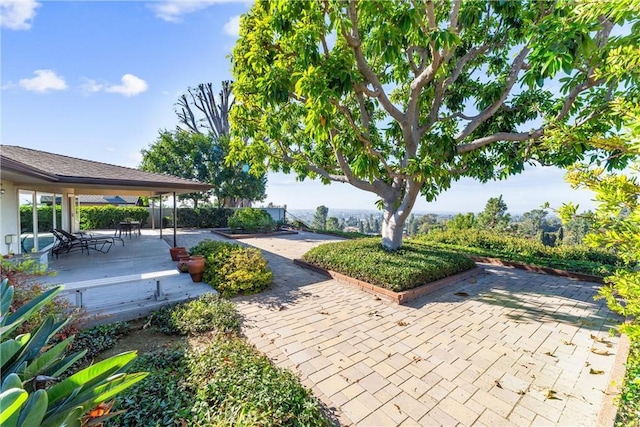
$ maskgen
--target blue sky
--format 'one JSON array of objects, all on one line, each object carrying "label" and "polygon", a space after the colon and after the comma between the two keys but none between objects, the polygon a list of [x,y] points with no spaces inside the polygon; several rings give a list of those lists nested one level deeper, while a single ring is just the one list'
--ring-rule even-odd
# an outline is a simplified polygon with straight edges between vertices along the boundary
[{"label": "blue sky", "polygon": [[[160,129],[174,129],[177,121],[173,108],[180,94],[201,82],[218,82],[231,78],[229,55],[237,37],[238,17],[250,8],[251,2],[215,0],[197,2],[191,1],[68,1],[0,0],[1,89],[1,144],[21,146],[135,168],[141,160],[140,151],[155,140]],[[557,207],[564,201],[575,201],[583,208],[592,208],[591,193],[571,190],[563,179],[563,172],[554,168],[533,168],[506,181],[482,185],[466,179],[456,183],[434,203],[418,201],[415,212],[479,212],[489,198],[502,194],[511,212],[520,213],[537,208],[546,201]],[[351,208],[374,209],[375,196],[342,184],[323,185],[318,182],[296,182],[294,175],[270,174],[265,203],[286,204],[291,208],[310,209],[322,204],[332,208]]]}]

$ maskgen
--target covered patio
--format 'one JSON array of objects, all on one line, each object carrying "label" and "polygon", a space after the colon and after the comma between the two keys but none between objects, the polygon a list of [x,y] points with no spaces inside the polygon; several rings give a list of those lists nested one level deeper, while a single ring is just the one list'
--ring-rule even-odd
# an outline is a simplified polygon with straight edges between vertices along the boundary
[{"label": "covered patio", "polygon": [[[141,170],[77,158],[16,146],[0,145],[0,236],[3,236],[5,245],[0,245],[0,255],[22,251],[20,243],[23,237],[31,238],[35,252],[47,251],[52,242],[48,227],[40,226],[37,209],[33,209],[32,229],[26,230],[21,221],[19,209],[23,200],[34,208],[40,205],[41,196],[46,196],[54,201],[51,221],[54,227],[70,232],[80,231],[80,221],[77,210],[77,195],[106,195],[160,197],[173,197],[173,210],[176,207],[176,195],[209,190],[212,186],[201,182],[174,177],[169,175],[146,172]],[[61,200],[57,208],[55,200]]]},{"label": "covered patio", "polygon": [[[203,293],[215,292],[208,284],[192,282],[190,275],[177,273],[176,263],[170,259],[168,242],[159,238],[160,230],[143,230],[140,237],[126,238],[123,246],[118,240],[107,253],[91,250],[89,255],[79,251],[60,255],[57,259],[53,257],[49,263],[49,268],[55,275],[42,277],[40,282],[48,284],[64,284],[68,289],[63,294],[72,304],[76,304],[78,288],[82,290],[82,306],[90,315],[107,316],[101,322],[109,322],[132,319],[142,317],[163,305],[192,299]],[[166,272],[176,272],[159,278],[161,282],[161,293],[157,294],[156,277]],[[139,280],[127,282],[119,282],[120,278],[136,276]],[[88,283],[103,282],[100,286],[78,286],[78,282]],[[110,231],[93,231],[93,235],[110,235]]]}]

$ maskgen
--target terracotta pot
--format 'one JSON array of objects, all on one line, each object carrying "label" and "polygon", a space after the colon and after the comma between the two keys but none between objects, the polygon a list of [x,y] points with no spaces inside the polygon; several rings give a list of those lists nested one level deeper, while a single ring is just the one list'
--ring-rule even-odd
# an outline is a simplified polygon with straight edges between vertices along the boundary
[{"label": "terracotta pot", "polygon": [[188,253],[185,247],[173,247],[171,248],[170,249],[170,254],[173,261],[178,261],[178,254],[182,252],[186,254],[188,254]]},{"label": "terracotta pot", "polygon": [[179,255],[178,253],[178,261],[177,266],[178,270],[182,273],[187,273],[188,271],[188,261],[190,257],[188,254],[184,253],[180,253]]},{"label": "terracotta pot", "polygon": [[194,283],[195,282],[201,282],[203,274],[205,267],[205,261],[204,256],[198,255],[194,255],[189,257],[189,259],[187,263],[189,272]]}]

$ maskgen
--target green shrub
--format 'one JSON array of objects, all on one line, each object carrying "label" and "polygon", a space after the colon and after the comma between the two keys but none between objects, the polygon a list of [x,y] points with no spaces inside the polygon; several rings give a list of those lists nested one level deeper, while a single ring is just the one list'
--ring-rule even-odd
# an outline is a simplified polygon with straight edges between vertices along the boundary
[{"label": "green shrub", "polygon": [[254,208],[243,208],[235,210],[234,214],[228,219],[228,225],[232,232],[244,231],[251,232],[269,232],[275,230],[276,224],[272,217],[265,210]]},{"label": "green shrub", "polygon": [[206,264],[202,279],[227,298],[235,295],[256,293],[268,287],[272,281],[272,274],[267,266],[267,262],[263,257],[258,249],[252,248],[246,248],[240,245],[206,239],[190,249],[191,255],[204,255]]},{"label": "green shrub", "polygon": [[103,229],[113,228],[114,224],[121,222],[128,218],[132,220],[139,221],[144,224],[149,216],[149,212],[146,208],[129,206],[125,207],[120,207],[109,205],[104,206],[84,206],[80,207],[78,214],[80,218],[80,227],[82,230]]},{"label": "green shrub", "polygon": [[208,207],[190,208],[179,208],[177,211],[177,216],[178,220],[177,225],[179,227],[202,228],[220,228],[227,227],[227,223],[230,216],[234,213],[234,209],[224,208],[217,208],[206,206]]},{"label": "green shrub", "polygon": [[616,255],[605,250],[591,248],[582,245],[549,247],[544,245],[540,242],[524,238],[503,235],[484,230],[471,229],[467,230],[447,231],[433,231],[425,235],[420,236],[418,240],[428,243],[437,244],[441,247],[447,248],[474,255],[491,257],[533,264],[544,267],[556,268],[597,275],[607,274],[622,262]]},{"label": "green shrub", "polygon": [[153,325],[163,332],[170,334],[179,334],[184,335],[201,333],[211,331],[229,334],[239,334],[241,319],[233,304],[212,293],[206,293],[194,300],[171,307],[164,307],[154,312],[151,318]]},{"label": "green shrub", "polygon": [[188,354],[187,361],[190,372],[188,382],[192,391],[197,396],[192,411],[192,423],[196,425],[237,425],[240,419],[243,425],[262,426],[330,426],[328,419],[321,412],[319,403],[299,382],[298,378],[291,372],[273,366],[269,360],[240,338],[217,336],[212,345],[202,352],[192,352]]},{"label": "green shrub", "polygon": [[[11,263],[3,259],[0,263],[0,280],[6,279],[12,284],[14,291],[13,302],[9,312],[12,312],[44,292],[48,287],[38,282],[38,277],[45,275],[45,271],[37,261],[30,260],[19,263]],[[92,319],[83,309],[79,309],[72,305],[66,297],[59,296],[54,298],[33,314],[16,330],[16,335],[32,330],[48,316],[51,315],[56,318],[68,318],[69,322],[57,333],[55,339],[63,340],[81,330],[87,322]]]},{"label": "green shrub", "polygon": [[437,249],[423,243],[412,241],[406,241],[399,250],[394,252],[384,251],[379,238],[362,239],[328,243],[319,246],[304,254],[303,259],[310,263],[323,268],[332,270],[363,281],[398,292],[414,288],[470,269],[476,264],[467,257],[445,249]]},{"label": "green shrub", "polygon": [[629,355],[626,364],[626,371],[623,386],[619,398],[619,406],[615,423],[615,427],[636,426],[640,425],[640,340],[632,340]]}]

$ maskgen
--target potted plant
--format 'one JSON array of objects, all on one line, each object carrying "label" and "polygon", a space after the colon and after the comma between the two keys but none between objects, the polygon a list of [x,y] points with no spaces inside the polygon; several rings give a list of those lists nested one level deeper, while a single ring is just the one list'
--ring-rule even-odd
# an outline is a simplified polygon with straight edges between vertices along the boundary
[{"label": "potted plant", "polygon": [[205,261],[204,256],[200,255],[193,255],[189,257],[187,264],[189,272],[194,283],[195,282],[202,282],[203,273],[205,268]]},{"label": "potted plant", "polygon": [[178,255],[181,253],[188,254],[188,253],[185,247],[171,247],[170,250],[170,254],[173,261],[178,261]]}]

